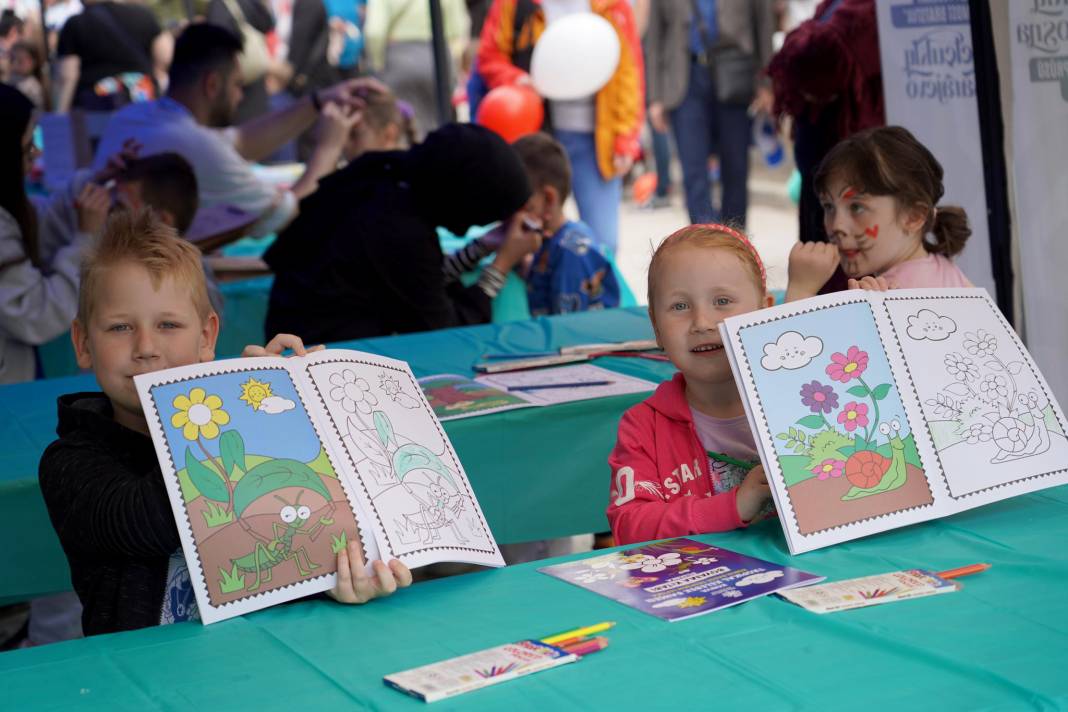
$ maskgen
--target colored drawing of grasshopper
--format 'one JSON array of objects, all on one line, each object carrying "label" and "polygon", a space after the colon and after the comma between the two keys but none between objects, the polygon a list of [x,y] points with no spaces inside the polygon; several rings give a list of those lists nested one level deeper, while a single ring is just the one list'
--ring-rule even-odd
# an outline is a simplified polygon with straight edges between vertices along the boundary
[{"label": "colored drawing of grasshopper", "polygon": [[[255,580],[245,591],[256,591],[264,583],[272,580],[272,569],[283,562],[292,560],[301,576],[308,576],[321,565],[312,562],[305,546],[294,547],[294,538],[298,535],[307,535],[313,542],[325,527],[334,523],[330,517],[336,508],[330,494],[317,473],[301,462],[279,458],[253,467],[235,486],[233,496],[233,509],[242,528],[257,541],[251,553],[229,558],[239,571],[255,575]],[[243,516],[250,505],[270,494],[283,505],[279,511],[280,522],[271,522],[272,537],[268,538],[253,529]],[[311,508],[300,504],[301,497],[308,489],[320,495],[329,503],[327,512],[311,527],[303,527],[311,517]],[[275,492],[288,487],[300,487],[294,502],[290,503]]]},{"label": "colored drawing of grasshopper", "polygon": [[[240,571],[255,574],[255,582],[245,590],[256,591],[262,583],[271,581],[273,567],[286,561],[293,560],[301,576],[306,576],[321,565],[313,562],[304,546],[293,547],[293,539],[298,534],[307,535],[313,542],[325,527],[334,522],[326,516],[321,516],[318,522],[307,529],[302,528],[311,516],[310,507],[300,504],[302,490],[291,504],[277,494],[273,496],[283,504],[279,513],[282,523],[272,522],[273,538],[269,539],[251,528],[247,523],[241,520],[243,528],[258,541],[251,553],[230,560]],[[330,513],[335,507],[331,501]],[[304,565],[300,564],[303,555]]]}]

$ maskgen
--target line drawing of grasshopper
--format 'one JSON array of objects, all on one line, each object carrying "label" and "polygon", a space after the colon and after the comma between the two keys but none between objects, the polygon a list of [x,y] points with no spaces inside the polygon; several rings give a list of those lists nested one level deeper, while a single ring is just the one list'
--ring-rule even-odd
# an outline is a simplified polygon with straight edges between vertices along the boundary
[{"label": "line drawing of grasshopper", "polygon": [[[239,520],[243,529],[258,541],[252,552],[230,560],[239,570],[256,576],[254,583],[245,588],[247,592],[257,591],[262,583],[271,582],[273,575],[272,569],[285,561],[293,560],[301,576],[308,576],[321,565],[312,562],[305,546],[293,547],[293,539],[297,534],[307,535],[313,542],[326,526],[335,522],[326,515],[320,516],[317,523],[306,529],[302,526],[312,517],[309,506],[299,504],[303,489],[291,504],[279,495],[273,497],[284,504],[278,513],[283,523],[272,522],[273,538],[269,539],[255,530],[243,519]],[[330,502],[328,515],[333,513],[335,505]],[[301,565],[301,554],[306,565]]]}]

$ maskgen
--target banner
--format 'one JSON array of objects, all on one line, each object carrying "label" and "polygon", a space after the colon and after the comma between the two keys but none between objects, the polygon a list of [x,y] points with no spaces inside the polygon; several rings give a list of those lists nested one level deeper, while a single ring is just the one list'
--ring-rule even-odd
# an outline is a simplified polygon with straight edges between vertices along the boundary
[{"label": "banner", "polygon": [[1068,0],[1015,0],[1008,2],[1013,106],[1012,139],[1015,158],[1013,168],[1015,205],[1025,326],[1028,348],[1060,401],[1068,401],[1068,370],[1063,366],[1068,347],[1068,238],[1064,233],[1068,225],[1068,106]]},{"label": "banner", "polygon": [[972,232],[964,251],[954,259],[967,277],[977,286],[986,288],[992,296],[996,294],[991,264],[982,152],[976,94],[968,0],[877,0],[879,36],[887,124],[905,126],[933,153],[943,167],[946,193],[940,204],[962,206],[968,214]]}]

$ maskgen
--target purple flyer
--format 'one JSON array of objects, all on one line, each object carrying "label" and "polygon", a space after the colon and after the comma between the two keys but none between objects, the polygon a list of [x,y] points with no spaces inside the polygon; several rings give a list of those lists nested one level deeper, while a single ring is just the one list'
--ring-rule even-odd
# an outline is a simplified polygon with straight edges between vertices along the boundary
[{"label": "purple flyer", "polygon": [[824,577],[782,566],[686,538],[677,538],[594,557],[541,568],[539,571],[607,597],[644,612],[671,622],[703,614],[783,590],[821,582]]}]

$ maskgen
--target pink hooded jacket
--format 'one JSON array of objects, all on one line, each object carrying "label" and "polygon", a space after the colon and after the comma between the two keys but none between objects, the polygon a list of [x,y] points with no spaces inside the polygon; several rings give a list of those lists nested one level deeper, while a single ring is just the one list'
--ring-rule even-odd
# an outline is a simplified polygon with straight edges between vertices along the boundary
[{"label": "pink hooded jacket", "polygon": [[672,380],[661,383],[653,395],[624,414],[619,427],[616,445],[609,458],[612,480],[607,515],[616,544],[621,545],[661,538],[730,530],[748,525],[739,516],[736,504],[737,488],[717,495],[707,469],[708,456],[698,437],[685,394],[685,378],[678,372]]}]

